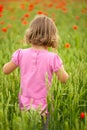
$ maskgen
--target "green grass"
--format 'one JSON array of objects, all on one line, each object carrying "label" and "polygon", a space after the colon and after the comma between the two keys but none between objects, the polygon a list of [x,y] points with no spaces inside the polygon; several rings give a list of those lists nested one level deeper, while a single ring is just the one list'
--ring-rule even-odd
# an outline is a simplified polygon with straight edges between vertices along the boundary
[{"label": "green grass", "polygon": [[[53,3],[53,7],[49,8],[46,7],[46,5],[44,7],[44,1],[40,4],[35,5],[35,6],[34,10],[29,12],[30,16],[27,20],[30,22],[35,15],[36,15],[38,11],[42,11],[49,14],[47,15],[53,18],[55,18],[55,22],[59,31],[59,34],[61,38],[59,47],[57,51],[61,57],[63,61],[65,68],[69,74],[71,76],[66,84],[61,84],[54,75],[53,80],[52,86],[49,92],[47,100],[48,100],[48,107],[50,114],[49,126],[49,130],[87,130],[87,44],[87,8],[86,6],[87,4],[85,1],[79,2],[67,2],[66,7],[69,10],[65,13],[60,9],[56,9],[55,6],[59,3]],[[18,94],[20,85],[19,82],[20,77],[19,74],[19,69],[7,76],[3,74],[2,69],[3,65],[10,60],[13,53],[16,49],[21,48],[26,48],[29,46],[22,42],[24,37],[25,30],[27,29],[28,25],[23,25],[21,21],[21,19],[25,13],[28,13],[28,10],[27,10],[29,3],[25,2],[26,8],[27,9],[21,10],[20,8],[20,4],[22,3],[15,3],[5,4],[4,7],[3,15],[4,16],[0,17],[0,21],[4,21],[5,23],[4,24],[0,24],[0,67],[1,71],[0,78],[0,130],[41,130],[41,118],[37,111],[23,112],[20,111],[18,103]],[[8,24],[12,24],[12,28],[8,28],[7,32],[2,32],[1,29],[8,26]],[[85,113],[85,117],[84,119],[80,119],[80,115],[81,111]],[[70,44],[70,48],[65,48],[65,47],[66,42]],[[8,6],[14,9],[14,14],[13,12],[8,10]],[[76,30],[72,29],[74,25],[78,25],[78,29]],[[82,13],[82,10],[85,9],[86,7],[86,13]],[[80,16],[79,20],[76,20],[76,16]],[[17,19],[11,20],[14,15]],[[51,3],[45,1],[45,3]]]}]

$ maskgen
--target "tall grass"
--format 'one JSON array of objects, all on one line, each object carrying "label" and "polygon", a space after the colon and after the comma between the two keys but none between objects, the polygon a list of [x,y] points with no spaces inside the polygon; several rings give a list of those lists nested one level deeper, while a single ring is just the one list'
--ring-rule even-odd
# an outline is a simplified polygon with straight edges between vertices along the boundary
[{"label": "tall grass", "polygon": [[[39,4],[35,5],[35,9],[32,11],[28,13],[30,13],[30,17],[28,18],[29,22],[30,22],[34,15],[40,10],[47,12],[51,18],[54,14],[55,21],[59,31],[59,34],[61,38],[59,47],[57,51],[61,57],[63,61],[65,67],[70,76],[68,81],[66,84],[62,84],[58,81],[56,76],[54,74],[52,85],[49,91],[47,99],[48,103],[48,108],[50,115],[48,130],[87,130],[87,46],[86,48],[87,40],[86,36],[87,34],[87,10],[86,5],[87,3],[83,1],[83,2],[79,3],[81,2],[74,3],[76,2],[68,3],[66,6],[69,12],[65,13],[60,9],[56,9],[55,7],[57,3],[53,3],[54,6],[51,8],[46,8],[43,3],[43,2]],[[19,82],[20,78],[19,73],[19,69],[18,69],[10,75],[6,76],[3,74],[2,69],[3,65],[11,59],[11,56],[14,51],[19,48],[27,48],[28,46],[24,44],[23,43],[22,41],[24,36],[24,32],[28,25],[22,25],[21,20],[20,20],[22,16],[26,13],[27,13],[27,9],[23,10],[20,11],[20,5],[17,3],[13,3],[11,4],[6,4],[4,7],[3,17],[1,18],[0,19],[1,21],[5,21],[5,24],[1,25],[0,26],[0,66],[1,70],[0,79],[0,130],[33,130],[31,129],[37,130],[41,130],[42,126],[41,117],[37,111],[33,111],[33,110],[25,112],[26,111],[20,111],[18,103],[18,95],[20,84]],[[12,28],[8,29],[9,30],[5,33],[1,31],[2,28],[7,26],[9,23],[12,24]],[[80,113],[82,112],[86,113],[85,114],[85,118],[83,119],[80,118]],[[10,6],[14,9],[14,13],[8,10],[9,5]],[[14,15],[17,18],[13,21],[9,18]],[[70,44],[70,48],[65,48],[65,47],[66,42]],[[79,29],[75,30],[73,29],[73,25],[77,25]],[[82,9],[86,8],[86,13],[82,13]],[[77,15],[81,18],[78,20],[74,19]],[[25,2],[27,8],[29,3]],[[46,120],[45,117],[44,120]],[[49,3],[48,1],[47,4]]]}]

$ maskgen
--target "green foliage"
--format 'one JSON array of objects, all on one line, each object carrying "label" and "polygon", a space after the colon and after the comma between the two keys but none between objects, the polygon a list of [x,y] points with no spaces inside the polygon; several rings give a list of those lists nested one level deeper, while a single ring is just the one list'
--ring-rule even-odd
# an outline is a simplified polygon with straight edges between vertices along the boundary
[{"label": "green foliage", "polygon": [[[18,98],[19,86],[20,86],[19,82],[20,78],[19,75],[19,71],[18,69],[14,72],[8,76],[5,76],[2,71],[2,69],[3,65],[11,59],[11,56],[14,51],[19,48],[25,48],[29,47],[29,46],[23,43],[24,35],[25,31],[28,26],[29,25],[23,25],[21,19],[24,15],[26,12],[30,13],[30,17],[27,20],[30,22],[36,13],[40,10],[44,11],[52,18],[54,14],[55,21],[61,38],[59,47],[57,51],[61,57],[63,61],[65,68],[69,74],[69,79],[67,83],[66,84],[62,84],[60,83],[55,75],[53,76],[52,85],[49,90],[48,96],[47,97],[48,105],[48,109],[50,114],[49,125],[49,130],[87,130],[87,46],[86,48],[87,40],[87,10],[85,1],[77,3],[71,2],[73,3],[67,3],[66,7],[68,11],[65,14],[62,9],[57,9],[55,8],[57,3],[53,3],[53,7],[49,8],[44,6],[44,2],[40,3],[36,5],[34,10],[30,12],[27,10],[29,3],[25,2],[26,7],[24,10],[20,10],[20,3],[13,3],[5,4],[4,6],[3,17],[0,18],[0,20],[5,22],[5,24],[0,24],[0,66],[1,70],[0,79],[0,130],[41,130],[42,126],[41,117],[38,112],[34,110],[28,111],[23,111],[21,112],[18,105]],[[1,31],[3,27],[7,27],[9,23],[13,26],[6,31],[8,32],[3,32]],[[85,117],[84,119],[80,119],[80,115],[81,111],[85,113]],[[70,46],[71,47],[67,48],[66,49],[65,44],[69,42]],[[77,30],[74,30],[72,26],[77,25]],[[14,13],[7,8],[13,8],[14,12]],[[12,21],[11,17],[16,17],[16,19]],[[86,13],[82,13],[82,10],[85,10],[86,8]],[[76,20],[76,16],[80,16],[78,20]],[[46,4],[50,3],[49,2],[48,0]]]}]

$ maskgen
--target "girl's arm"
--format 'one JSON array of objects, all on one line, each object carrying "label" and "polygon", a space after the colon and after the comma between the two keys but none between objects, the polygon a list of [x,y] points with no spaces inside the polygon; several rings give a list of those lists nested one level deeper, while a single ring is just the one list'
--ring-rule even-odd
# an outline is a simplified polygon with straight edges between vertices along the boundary
[{"label": "girl's arm", "polygon": [[59,81],[63,83],[67,83],[65,82],[67,81],[69,77],[68,73],[64,70],[64,66],[62,65],[61,67],[56,73],[57,76]]},{"label": "girl's arm", "polygon": [[11,61],[7,63],[3,66],[3,70],[4,74],[9,74],[14,71],[17,67],[18,66]]}]

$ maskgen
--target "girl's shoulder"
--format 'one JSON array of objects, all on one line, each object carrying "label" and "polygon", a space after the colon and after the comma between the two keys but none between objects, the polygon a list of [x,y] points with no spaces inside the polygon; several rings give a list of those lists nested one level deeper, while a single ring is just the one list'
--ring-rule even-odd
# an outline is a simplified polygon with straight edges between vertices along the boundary
[{"label": "girl's shoulder", "polygon": [[26,48],[24,49],[20,48],[16,50],[15,53],[20,53],[21,54],[27,52],[31,51],[30,50],[30,48]]},{"label": "girl's shoulder", "polygon": [[53,58],[60,55],[56,54],[58,53],[53,52],[49,52],[50,57],[54,57]]},{"label": "girl's shoulder", "polygon": [[28,52],[29,49],[24,49],[18,48],[20,49],[15,50],[12,55],[12,57],[21,57],[27,52]]},{"label": "girl's shoulder", "polygon": [[54,62],[54,63],[58,62],[62,63],[62,60],[59,54],[55,52],[49,52],[50,56],[50,61]]}]

